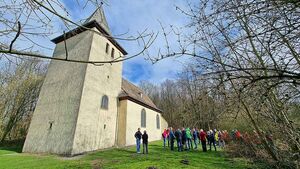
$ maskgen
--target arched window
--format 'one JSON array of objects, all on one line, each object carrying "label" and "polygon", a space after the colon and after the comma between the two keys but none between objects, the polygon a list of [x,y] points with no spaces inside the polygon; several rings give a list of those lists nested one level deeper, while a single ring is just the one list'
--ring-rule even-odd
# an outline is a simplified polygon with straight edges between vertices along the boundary
[{"label": "arched window", "polygon": [[111,54],[111,58],[114,58],[114,48],[112,48]]},{"label": "arched window", "polygon": [[107,54],[109,51],[109,45],[110,44],[106,43],[106,49],[105,50]]},{"label": "arched window", "polygon": [[145,128],[146,126],[146,113],[145,109],[142,109],[141,114],[141,127]]},{"label": "arched window", "polygon": [[108,100],[109,102],[108,97],[109,96],[105,95],[103,96],[102,97],[101,104],[101,108],[104,109],[108,109]]},{"label": "arched window", "polygon": [[157,113],[156,119],[156,123],[157,129],[160,129],[160,118],[158,114]]}]

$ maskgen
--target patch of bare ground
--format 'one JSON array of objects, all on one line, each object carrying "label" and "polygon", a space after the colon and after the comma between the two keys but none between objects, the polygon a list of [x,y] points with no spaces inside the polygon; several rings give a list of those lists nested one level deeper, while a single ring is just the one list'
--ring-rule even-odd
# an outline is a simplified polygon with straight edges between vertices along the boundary
[{"label": "patch of bare ground", "polygon": [[103,160],[99,159],[95,159],[97,160],[93,160],[91,163],[92,169],[102,169],[103,164]]}]

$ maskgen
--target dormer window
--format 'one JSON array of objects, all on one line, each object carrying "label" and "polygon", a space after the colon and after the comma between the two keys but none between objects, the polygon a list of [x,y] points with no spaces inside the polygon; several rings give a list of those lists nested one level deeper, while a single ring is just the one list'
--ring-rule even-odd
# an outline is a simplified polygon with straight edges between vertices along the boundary
[{"label": "dormer window", "polygon": [[111,58],[114,58],[114,48],[112,48],[111,54]]},{"label": "dormer window", "polygon": [[143,93],[141,92],[138,93],[141,98],[143,97]]},{"label": "dormer window", "polygon": [[105,50],[107,54],[109,51],[109,45],[110,44],[106,43],[106,49]]}]

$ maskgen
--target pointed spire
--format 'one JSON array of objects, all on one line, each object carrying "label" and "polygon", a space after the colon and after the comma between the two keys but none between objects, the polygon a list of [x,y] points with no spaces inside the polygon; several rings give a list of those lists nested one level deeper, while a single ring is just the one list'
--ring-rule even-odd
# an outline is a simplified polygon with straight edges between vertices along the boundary
[{"label": "pointed spire", "polygon": [[110,30],[105,16],[104,11],[102,7],[102,4],[101,6],[97,8],[93,14],[89,17],[87,19],[84,23],[84,24],[90,22],[94,20],[98,23],[99,23],[102,28],[108,33],[111,35],[111,31]]}]

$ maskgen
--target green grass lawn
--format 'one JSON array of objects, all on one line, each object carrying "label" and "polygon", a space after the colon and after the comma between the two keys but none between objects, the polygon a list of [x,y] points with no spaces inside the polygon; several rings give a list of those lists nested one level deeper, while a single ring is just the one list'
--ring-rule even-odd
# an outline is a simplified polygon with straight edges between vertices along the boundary
[{"label": "green grass lawn", "polygon": [[[152,166],[156,168],[163,169],[172,168],[170,169],[181,168],[213,169],[222,168],[226,169],[229,168],[241,169],[248,168],[257,168],[259,167],[249,163],[243,159],[236,159],[226,158],[224,152],[207,152],[205,153],[199,150],[187,152],[172,152],[168,149],[164,150],[161,145],[163,144],[159,141],[150,143],[149,148],[149,155],[137,154],[135,152],[135,147],[131,147],[119,149],[113,149],[88,153],[88,154],[71,158],[67,158],[51,155],[41,155],[25,154],[19,153],[21,149],[17,147],[13,148],[0,148],[0,169],[21,169],[25,168],[31,169],[40,168],[44,169],[49,168],[53,168],[57,169],[64,168],[74,168],[78,169],[85,168],[96,168],[100,169],[113,168],[129,169],[133,168],[142,169]],[[189,165],[183,164],[179,161],[187,159],[189,161]]]}]

